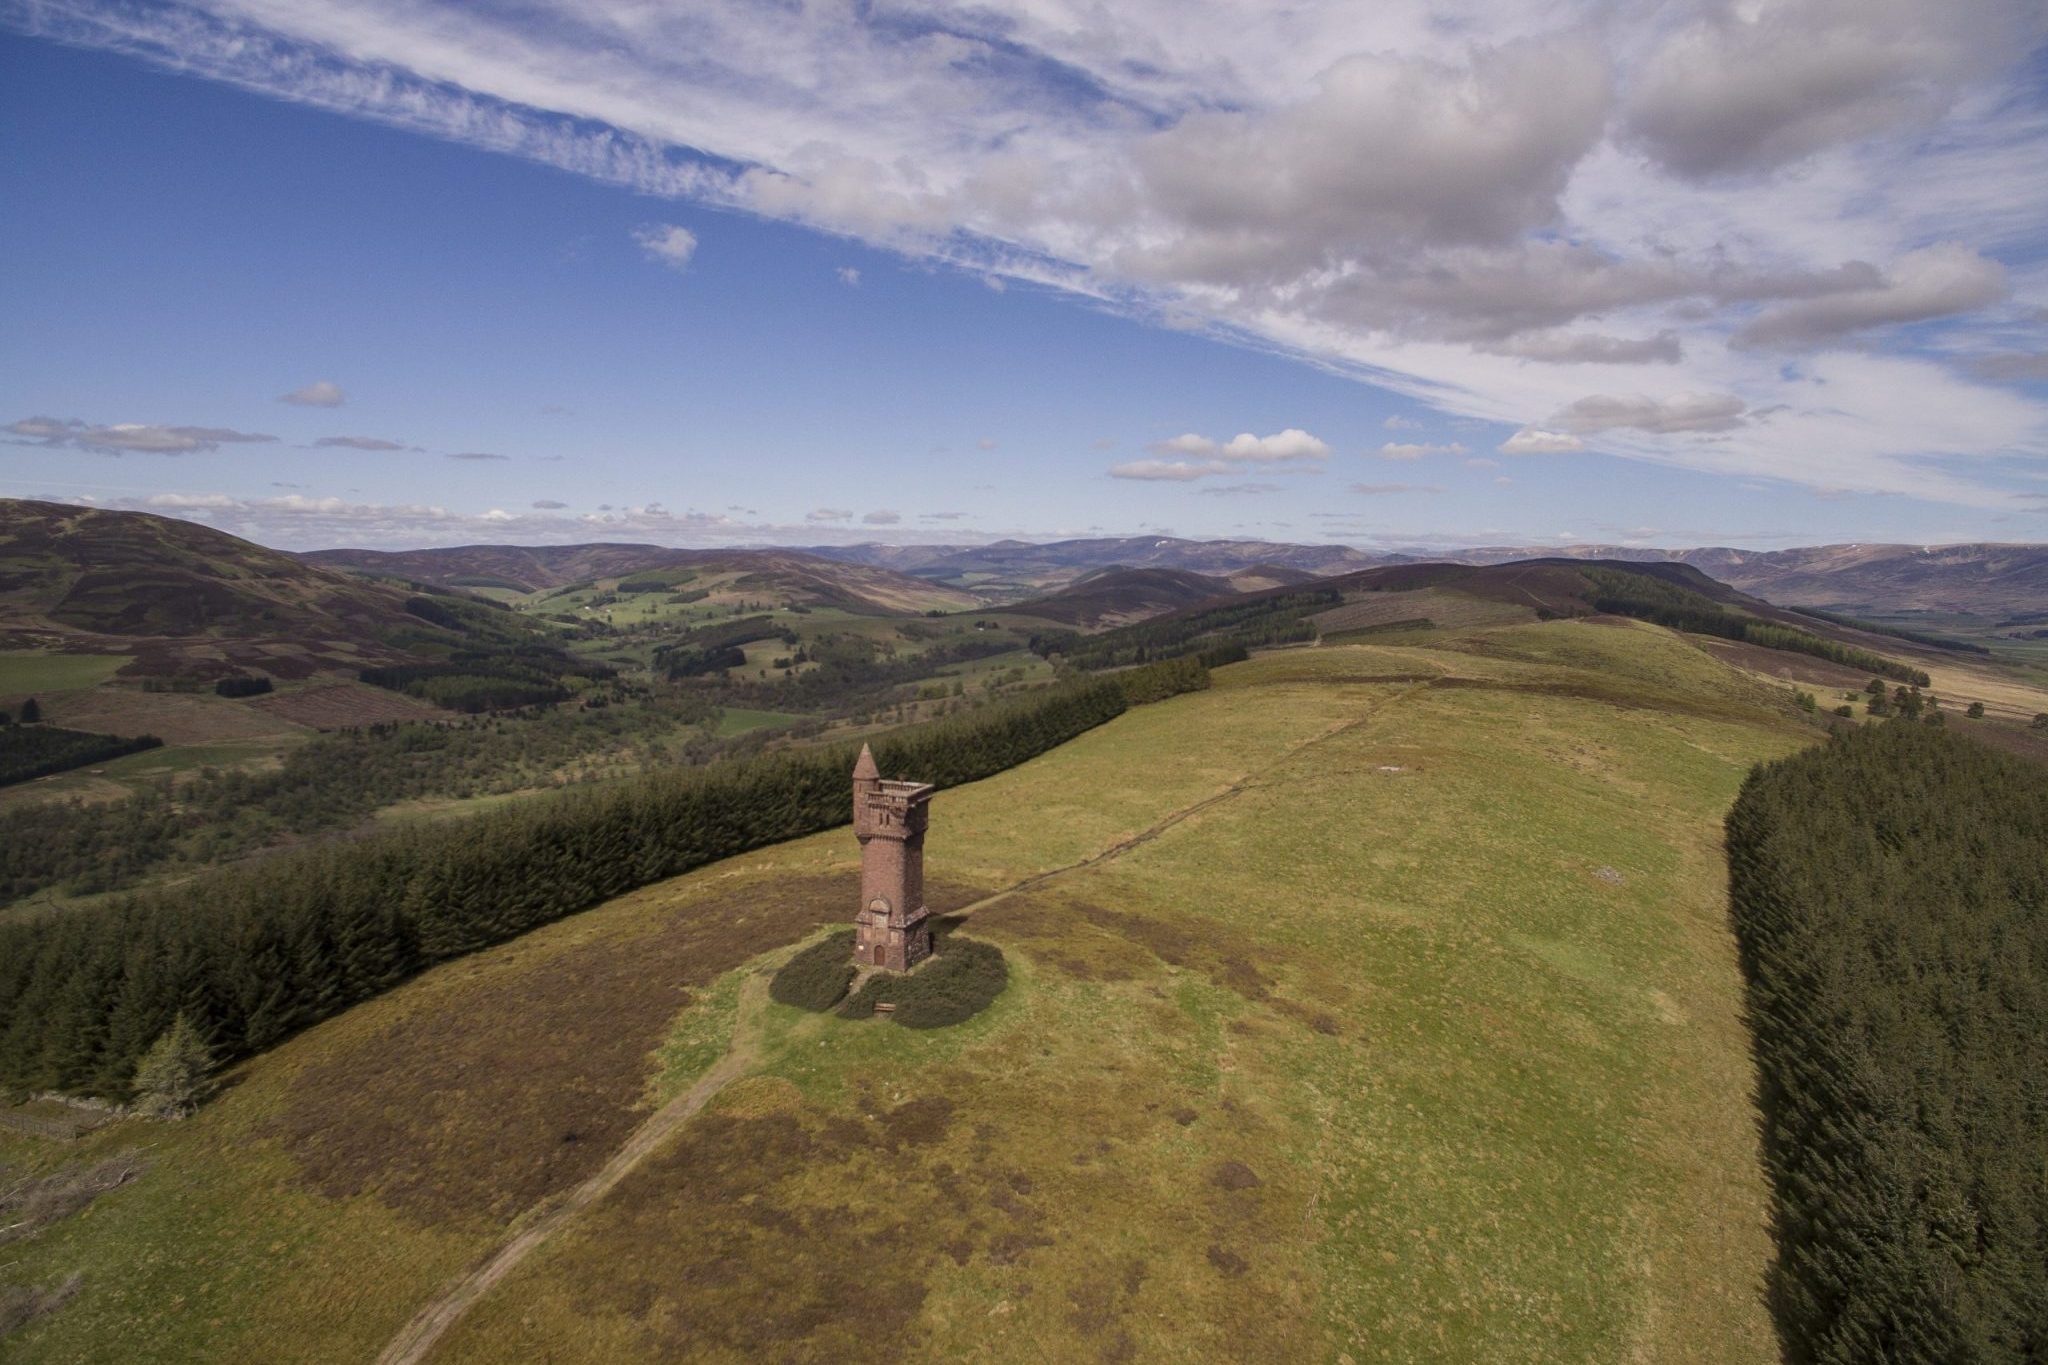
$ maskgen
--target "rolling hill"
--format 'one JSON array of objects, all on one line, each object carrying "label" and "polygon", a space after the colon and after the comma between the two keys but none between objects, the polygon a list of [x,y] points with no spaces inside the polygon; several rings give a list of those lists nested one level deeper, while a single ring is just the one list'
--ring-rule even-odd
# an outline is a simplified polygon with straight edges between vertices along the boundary
[{"label": "rolling hill", "polygon": [[1073,583],[1045,597],[1008,608],[1013,612],[1085,629],[1131,623],[1215,598],[1232,596],[1240,591],[1230,578],[1171,569],[1117,568],[1088,572]]},{"label": "rolling hill", "polygon": [[479,606],[471,617],[421,606],[420,594],[323,567],[185,520],[24,500],[0,500],[0,649],[127,657],[122,676],[210,679],[253,668],[285,680],[409,659],[421,649],[528,636],[541,639],[541,632],[508,614]]},{"label": "rolling hill", "polygon": [[2048,602],[2048,546],[2028,544],[1958,544],[1932,547],[1857,543],[1762,551],[1715,547],[1668,550],[1605,545],[1559,548],[1499,547],[1459,551],[1442,557],[1472,563],[1496,563],[1538,556],[1688,564],[1729,585],[1784,606],[1815,606],[1866,614],[1891,615],[1926,612],[1974,616],[1991,621],[2042,610]]},{"label": "rolling hill", "polygon": [[830,606],[861,613],[970,609],[979,602],[973,594],[874,565],[836,560],[798,550],[689,550],[651,545],[598,543],[561,546],[485,545],[400,551],[337,549],[304,553],[298,558],[319,566],[454,588],[495,589],[531,594],[599,581],[654,574],[687,575],[693,587],[724,586],[741,593],[757,593],[785,605]]},{"label": "rolling hill", "polygon": [[1182,570],[1221,578],[1252,569],[1275,581],[1291,573],[1318,578],[1389,561],[1389,557],[1335,545],[1299,545],[1247,540],[1196,540],[1173,537],[1082,538],[1040,544],[1012,539],[979,546],[862,545],[809,548],[808,553],[826,558],[881,567],[973,591],[993,601],[1012,602],[1039,598],[1090,573],[1109,568]]},{"label": "rolling hill", "polygon": [[1326,577],[1384,565],[1423,562],[1485,565],[1545,558],[1686,564],[1747,593],[1787,606],[1816,606],[1866,615],[1933,613],[1968,615],[1993,623],[2048,610],[2048,546],[2028,544],[1964,544],[1930,547],[1893,544],[1843,544],[1762,552],[1718,547],[1657,549],[1612,545],[1452,548],[1414,547],[1382,552],[1335,546],[1235,540],[1200,541],[1170,537],[1132,537],[1032,543],[1011,540],[985,545],[815,547],[810,554],[881,566],[1013,600],[1039,597],[1089,572],[1113,566],[1173,569],[1222,576],[1258,569]]}]

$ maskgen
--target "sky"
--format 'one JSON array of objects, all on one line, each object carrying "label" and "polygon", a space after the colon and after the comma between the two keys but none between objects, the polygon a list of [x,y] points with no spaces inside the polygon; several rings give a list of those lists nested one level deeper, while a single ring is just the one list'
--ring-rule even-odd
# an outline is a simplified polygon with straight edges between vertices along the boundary
[{"label": "sky", "polygon": [[186,517],[283,548],[621,540],[704,546],[1168,534],[1407,547],[1595,543],[1672,546],[2048,540],[2048,8],[2030,0],[1678,0],[1662,4],[999,0],[967,5],[725,0],[0,1],[0,492]]}]

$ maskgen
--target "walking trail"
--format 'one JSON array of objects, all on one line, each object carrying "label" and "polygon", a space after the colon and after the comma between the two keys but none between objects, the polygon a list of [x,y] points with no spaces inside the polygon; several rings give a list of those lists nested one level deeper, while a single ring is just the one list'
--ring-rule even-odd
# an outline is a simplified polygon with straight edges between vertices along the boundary
[{"label": "walking trail", "polygon": [[[760,1058],[759,1016],[766,997],[767,977],[758,973],[744,981],[738,1002],[732,1042],[727,1052],[687,1090],[651,1115],[596,1174],[554,1201],[537,1206],[539,1211],[487,1259],[445,1288],[408,1323],[377,1358],[377,1365],[418,1365],[465,1313],[570,1219],[608,1192],[730,1083],[745,1075]],[[1268,767],[1236,779],[1222,790],[1167,814],[1148,828],[1077,861],[1033,874],[950,914],[949,918],[961,918],[1061,877],[1107,863],[1155,839],[1191,817],[1241,795],[1271,771],[1310,749],[1371,721],[1385,709],[1425,689],[1421,683],[1379,701],[1360,714],[1296,743]]]}]

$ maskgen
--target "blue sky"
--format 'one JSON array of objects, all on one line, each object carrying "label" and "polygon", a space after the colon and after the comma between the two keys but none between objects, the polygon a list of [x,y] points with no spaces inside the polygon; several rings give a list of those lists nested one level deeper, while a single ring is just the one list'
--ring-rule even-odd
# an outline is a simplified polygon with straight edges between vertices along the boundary
[{"label": "blue sky", "polygon": [[[0,492],[184,514],[280,546],[627,539],[703,544],[1168,532],[1383,545],[1596,542],[1769,545],[1845,540],[2039,540],[2048,521],[2048,135],[2031,9],[1972,0],[2006,55],[1963,49],[1907,0],[1866,7],[1792,4],[1763,38],[1707,6],[1691,28],[1598,31],[1508,9],[1391,6],[1365,30],[1339,6],[1304,33],[1245,35],[1246,10],[1133,6],[1113,32],[904,8],[827,14],[787,32],[722,6],[461,9],[259,0],[203,6],[0,3],[0,297]],[[1833,72],[1790,61],[1775,122],[1746,42],[1797,54],[1798,23],[1878,42],[1893,71],[1816,121],[1811,91],[1843,89]]]}]

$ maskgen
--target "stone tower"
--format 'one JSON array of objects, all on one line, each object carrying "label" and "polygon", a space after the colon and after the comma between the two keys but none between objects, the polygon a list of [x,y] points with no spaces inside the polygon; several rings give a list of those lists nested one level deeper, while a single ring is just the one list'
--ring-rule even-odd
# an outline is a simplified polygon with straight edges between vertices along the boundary
[{"label": "stone tower", "polygon": [[869,748],[864,745],[853,773],[854,831],[862,849],[861,907],[856,917],[855,963],[897,971],[906,971],[932,953],[932,939],[923,898],[923,847],[933,786],[912,782],[882,780]]}]

